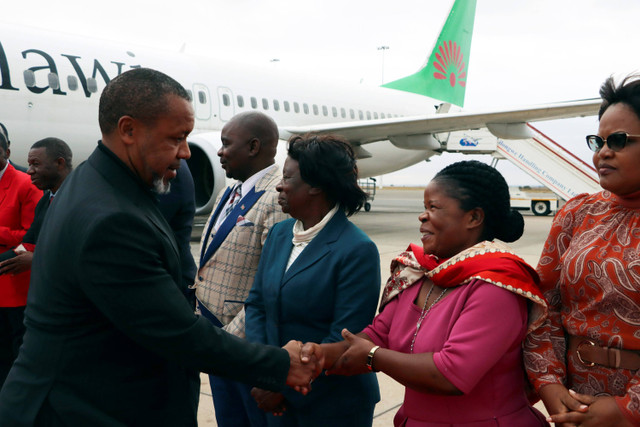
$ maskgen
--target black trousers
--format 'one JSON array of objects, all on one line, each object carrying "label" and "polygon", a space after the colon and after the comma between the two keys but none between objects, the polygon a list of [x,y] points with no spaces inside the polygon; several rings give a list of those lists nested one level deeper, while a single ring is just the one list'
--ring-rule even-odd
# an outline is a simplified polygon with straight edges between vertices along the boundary
[{"label": "black trousers", "polygon": [[0,307],[0,389],[4,383],[10,369],[18,354],[19,349],[22,343],[23,336],[25,331],[24,320],[24,314],[25,306],[19,307]]}]

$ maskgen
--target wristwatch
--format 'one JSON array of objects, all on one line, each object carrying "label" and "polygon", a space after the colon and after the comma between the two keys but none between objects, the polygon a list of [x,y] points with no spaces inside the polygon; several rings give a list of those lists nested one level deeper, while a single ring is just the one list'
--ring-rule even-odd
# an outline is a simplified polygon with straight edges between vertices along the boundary
[{"label": "wristwatch", "polygon": [[366,365],[368,370],[373,372],[377,372],[373,367],[373,360],[375,352],[381,347],[376,345],[370,350],[367,356]]}]

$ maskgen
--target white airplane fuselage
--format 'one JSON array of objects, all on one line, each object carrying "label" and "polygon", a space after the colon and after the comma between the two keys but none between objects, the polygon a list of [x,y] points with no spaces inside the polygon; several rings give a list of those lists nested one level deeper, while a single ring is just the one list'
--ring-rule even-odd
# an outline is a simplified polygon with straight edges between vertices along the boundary
[{"label": "white airplane fuselage", "polygon": [[[160,70],[173,77],[192,93],[196,127],[189,139],[193,156],[205,156],[194,163],[196,168],[209,162],[213,181],[208,183],[212,198],[224,184],[216,153],[220,145],[219,132],[232,116],[243,111],[258,110],[269,114],[281,128],[329,123],[371,120],[432,113],[437,101],[419,95],[383,88],[355,86],[306,80],[275,70],[205,58],[198,58],[181,53],[164,52],[129,46],[121,46],[97,40],[4,25],[0,30],[0,121],[7,127],[11,141],[12,161],[25,165],[29,147],[37,140],[52,136],[65,140],[72,148],[75,165],[87,158],[100,138],[98,122],[98,104],[100,93],[110,79],[132,68],[148,67]],[[387,140],[366,144],[366,154],[362,155],[358,163],[361,177],[369,177],[401,169],[430,157],[434,151],[400,149]],[[197,187],[200,171],[192,169]],[[205,196],[201,193],[198,205],[203,209]],[[279,151],[281,157],[286,150],[284,143]]]}]

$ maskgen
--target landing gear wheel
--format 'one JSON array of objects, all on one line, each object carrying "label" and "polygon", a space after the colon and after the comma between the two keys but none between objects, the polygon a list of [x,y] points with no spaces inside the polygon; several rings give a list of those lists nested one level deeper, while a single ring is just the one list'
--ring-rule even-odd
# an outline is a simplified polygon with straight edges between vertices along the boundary
[{"label": "landing gear wheel", "polygon": [[369,202],[365,202],[364,207],[365,211],[368,212],[371,210],[371,204]]},{"label": "landing gear wheel", "polygon": [[550,205],[548,201],[534,201],[532,202],[532,206],[531,208],[534,215],[539,216],[544,216],[549,215],[550,211],[551,213]]}]

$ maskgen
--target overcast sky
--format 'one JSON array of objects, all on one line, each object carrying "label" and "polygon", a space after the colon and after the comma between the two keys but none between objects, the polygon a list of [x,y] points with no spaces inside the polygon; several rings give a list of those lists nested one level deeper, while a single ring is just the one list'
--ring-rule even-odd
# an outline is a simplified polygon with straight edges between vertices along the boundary
[{"label": "overcast sky", "polygon": [[[278,59],[272,66],[296,70],[314,77],[332,79],[367,85],[379,85],[382,78],[382,45],[390,48],[384,52],[384,80],[389,81],[413,73],[424,63],[448,14],[452,0],[398,0],[394,2],[374,0],[183,0],[176,2],[129,0],[110,0],[98,3],[72,0],[34,0],[28,1],[6,0],[1,7],[0,20],[43,28],[178,51],[184,45],[187,52],[248,62],[263,63]],[[601,83],[611,74],[623,75],[640,70],[638,19],[640,15],[640,2],[636,0],[478,0],[467,84],[465,110],[507,107],[596,97]],[[597,132],[597,119],[587,118],[540,123],[538,127],[591,164],[591,157],[584,141],[584,135]],[[443,156],[428,165],[424,163],[383,177],[384,184],[424,185],[431,175],[458,156]],[[512,184],[531,184],[535,182],[507,165],[498,165]]]}]

